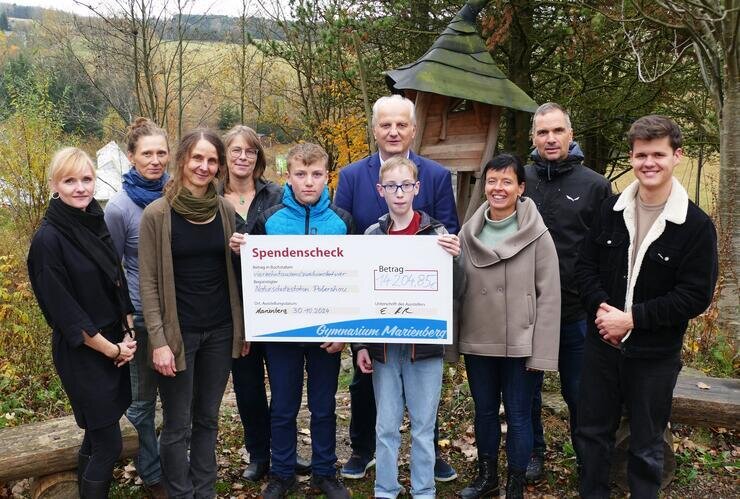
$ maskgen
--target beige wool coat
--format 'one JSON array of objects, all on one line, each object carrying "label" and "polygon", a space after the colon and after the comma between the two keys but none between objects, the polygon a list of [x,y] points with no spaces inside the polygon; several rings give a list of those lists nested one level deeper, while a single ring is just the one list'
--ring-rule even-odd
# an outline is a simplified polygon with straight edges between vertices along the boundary
[{"label": "beige wool coat", "polygon": [[[175,357],[176,371],[184,371],[186,367],[185,355],[177,312],[171,244],[171,208],[165,198],[160,198],[147,206],[142,216],[139,234],[139,282],[143,316],[148,331],[149,351],[166,345],[170,347]],[[232,358],[239,357],[245,336],[241,300],[238,289],[237,277],[232,261],[229,239],[235,231],[235,213],[233,207],[220,196],[218,196],[220,216],[223,224],[227,277],[233,327]],[[151,354],[148,363],[152,364]]]},{"label": "beige wool coat", "polygon": [[500,357],[527,357],[526,366],[533,369],[556,371],[558,366],[560,323],[560,284],[558,259],[553,241],[533,201],[522,197],[516,204],[516,213],[519,229],[494,248],[487,247],[476,237],[482,229],[489,206],[486,201],[463,226],[459,234],[462,249],[461,268],[465,275],[464,291],[458,296],[457,335],[453,353]]}]

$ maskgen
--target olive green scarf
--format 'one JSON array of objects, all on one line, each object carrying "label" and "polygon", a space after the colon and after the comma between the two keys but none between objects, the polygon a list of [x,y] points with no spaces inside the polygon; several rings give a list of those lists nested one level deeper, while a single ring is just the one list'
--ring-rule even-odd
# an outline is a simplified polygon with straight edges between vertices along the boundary
[{"label": "olive green scarf", "polygon": [[191,222],[202,223],[207,221],[214,217],[218,208],[218,196],[214,184],[210,183],[203,197],[196,197],[186,187],[181,187],[179,191],[174,197],[171,202],[171,206],[174,211]]}]

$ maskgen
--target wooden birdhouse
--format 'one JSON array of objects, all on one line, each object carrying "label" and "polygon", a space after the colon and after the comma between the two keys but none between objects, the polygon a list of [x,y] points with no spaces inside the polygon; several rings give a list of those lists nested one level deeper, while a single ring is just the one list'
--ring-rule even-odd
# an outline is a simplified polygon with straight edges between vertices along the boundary
[{"label": "wooden birdhouse", "polygon": [[482,182],[478,173],[493,156],[498,136],[500,118],[503,107],[534,113],[538,106],[528,95],[508,79],[495,64],[475,26],[475,19],[488,0],[469,0],[427,52],[416,61],[385,73],[388,86],[396,93],[401,93],[415,102],[417,126],[416,136],[412,148],[419,154],[436,161],[456,173],[457,181],[456,193],[458,216],[461,221],[467,220],[478,206],[482,191]]}]

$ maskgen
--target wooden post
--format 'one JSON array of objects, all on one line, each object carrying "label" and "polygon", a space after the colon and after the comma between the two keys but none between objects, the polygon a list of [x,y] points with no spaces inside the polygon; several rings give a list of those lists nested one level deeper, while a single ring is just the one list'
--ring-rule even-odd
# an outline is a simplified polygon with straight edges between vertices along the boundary
[{"label": "wooden post", "polygon": [[481,157],[480,167],[476,175],[476,181],[472,193],[464,205],[458,197],[458,213],[465,206],[467,207],[461,220],[461,223],[466,222],[475,212],[478,208],[484,191],[483,186],[484,179],[482,179],[480,173],[483,167],[493,156],[497,143],[499,128],[499,121],[502,109],[500,106],[491,106],[491,114],[485,148]]},{"label": "wooden post", "polygon": [[411,149],[418,154],[420,151],[425,128],[428,111],[431,103],[432,94],[422,91],[418,91],[416,95],[415,105],[416,125],[416,134]]}]

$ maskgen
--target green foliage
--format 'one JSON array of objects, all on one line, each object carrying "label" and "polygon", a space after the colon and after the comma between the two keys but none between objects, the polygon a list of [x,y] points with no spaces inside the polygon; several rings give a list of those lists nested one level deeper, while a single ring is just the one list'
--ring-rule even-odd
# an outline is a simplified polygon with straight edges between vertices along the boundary
[{"label": "green foliage", "polygon": [[6,12],[4,12],[4,11],[0,13],[0,31],[10,31],[11,29]]},{"label": "green foliage", "polygon": [[49,78],[34,72],[33,76],[16,86],[12,81],[8,88],[10,100],[13,112],[6,120],[0,123],[0,200],[9,207],[14,229],[23,241],[28,241],[40,223],[49,195],[49,188],[46,176],[46,171],[54,152],[62,142],[62,121],[49,96]]},{"label": "green foliage", "polygon": [[69,411],[67,398],[53,367],[50,353],[49,330],[37,305],[26,276],[23,258],[17,254],[21,249],[17,246],[11,248],[9,242],[14,239],[8,231],[8,223],[0,225],[0,236],[8,248],[0,247],[0,428],[60,415]]},{"label": "green foliage", "polygon": [[102,122],[106,108],[105,104],[99,92],[92,87],[89,82],[81,77],[78,70],[62,58],[33,59],[21,52],[17,57],[8,60],[3,69],[2,81],[0,85],[0,108],[0,119],[5,118],[15,109],[12,96],[20,94],[26,95],[37,92],[39,75],[46,82],[48,98],[60,116],[65,116],[61,127],[65,133],[100,136],[102,131]]},{"label": "green foliage", "polygon": [[239,116],[239,112],[236,106],[226,103],[220,105],[217,125],[220,130],[227,130],[239,123],[240,119]]}]

